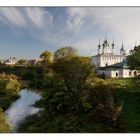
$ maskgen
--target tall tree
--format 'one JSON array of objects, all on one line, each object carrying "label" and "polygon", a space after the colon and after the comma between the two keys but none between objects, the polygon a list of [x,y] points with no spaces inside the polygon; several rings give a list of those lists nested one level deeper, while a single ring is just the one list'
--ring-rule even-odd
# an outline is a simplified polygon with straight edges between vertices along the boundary
[{"label": "tall tree", "polygon": [[55,62],[53,68],[55,72],[60,74],[65,80],[70,90],[72,90],[73,93],[74,91],[74,93],[79,91],[83,89],[85,82],[86,78],[93,72],[93,68],[91,64],[91,61],[89,57],[79,56],[72,56],[68,57],[64,59],[63,60],[59,59],[56,61]]},{"label": "tall tree", "polygon": [[128,56],[128,64],[130,67],[130,69],[140,70],[140,44],[139,46],[135,46],[133,50],[130,51],[131,54]]},{"label": "tall tree", "polygon": [[41,59],[42,57],[45,63],[49,63],[52,62],[53,56],[52,52],[51,52],[47,50],[45,50],[45,52],[44,50],[40,56]]},{"label": "tall tree", "polygon": [[77,55],[77,50],[70,46],[66,46],[66,47],[61,48],[57,50],[54,54],[54,60],[61,59],[68,57]]}]

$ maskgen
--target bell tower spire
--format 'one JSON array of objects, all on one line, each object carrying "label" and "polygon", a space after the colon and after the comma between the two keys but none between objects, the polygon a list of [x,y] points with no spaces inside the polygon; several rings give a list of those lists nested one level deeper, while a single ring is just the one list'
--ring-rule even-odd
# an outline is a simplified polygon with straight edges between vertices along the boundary
[{"label": "bell tower spire", "polygon": [[98,54],[101,54],[101,48],[100,41],[100,37],[99,39],[98,50]]},{"label": "bell tower spire", "polygon": [[123,55],[127,54],[126,53],[124,48],[123,41],[122,42],[122,46],[120,50],[120,54]]},{"label": "bell tower spire", "polygon": [[111,46],[112,46],[112,54],[115,54],[115,47],[114,40],[114,36],[113,38],[113,42]]}]

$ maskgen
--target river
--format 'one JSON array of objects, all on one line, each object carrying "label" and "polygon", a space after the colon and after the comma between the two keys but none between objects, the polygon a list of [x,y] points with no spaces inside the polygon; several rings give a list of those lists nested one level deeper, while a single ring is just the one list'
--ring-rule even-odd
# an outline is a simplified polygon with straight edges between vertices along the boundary
[{"label": "river", "polygon": [[9,108],[5,111],[5,115],[6,115],[8,121],[12,128],[12,132],[17,132],[17,130],[20,124],[27,116],[37,113],[40,109],[33,106],[34,105],[36,101],[40,100],[41,98],[40,94],[39,94],[36,92],[31,90],[25,89],[23,89],[19,92],[20,98],[13,102]]}]

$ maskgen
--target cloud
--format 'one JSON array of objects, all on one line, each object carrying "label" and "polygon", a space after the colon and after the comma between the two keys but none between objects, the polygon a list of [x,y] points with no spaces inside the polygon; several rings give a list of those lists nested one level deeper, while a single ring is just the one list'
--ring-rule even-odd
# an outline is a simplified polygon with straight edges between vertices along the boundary
[{"label": "cloud", "polygon": [[11,24],[15,26],[22,27],[20,28],[25,28],[25,27],[29,29],[30,27],[34,26],[36,28],[44,28],[45,25],[51,25],[52,23],[53,18],[52,17],[49,13],[42,8],[32,7],[28,8],[30,7],[18,8],[13,7],[3,8],[4,7],[0,8],[0,21],[10,26],[11,26]]},{"label": "cloud", "polygon": [[[48,47],[52,47],[56,49],[63,46],[68,45],[73,45],[79,50],[81,54],[86,54],[91,55],[91,53],[96,54],[99,37],[102,41],[104,40],[107,32],[109,39],[111,44],[114,35],[116,48],[118,52],[121,46],[122,40],[124,41],[124,46],[129,50],[134,46],[135,42],[140,43],[139,32],[140,34],[140,17],[139,12],[140,14],[140,8],[135,7],[76,7],[58,8],[54,8],[24,7],[20,8],[10,7],[6,8],[2,7],[0,9],[0,27],[2,23],[3,24],[13,29],[14,32],[18,32],[22,34],[23,32],[34,39],[38,40],[39,42],[44,44]],[[18,28],[21,29],[23,30],[18,30]]]},{"label": "cloud", "polygon": [[80,29],[84,24],[84,18],[85,16],[83,10],[80,8],[68,8],[66,12],[67,12],[68,16],[68,19],[66,21],[67,29],[70,30],[77,30],[75,31],[79,30],[80,30]]},{"label": "cloud", "polygon": [[[93,30],[93,35],[90,31],[90,36],[92,36],[96,38],[101,38],[105,37],[106,32],[110,38],[111,41],[114,35],[115,38],[117,47],[117,51],[120,48],[122,40],[124,40],[124,46],[125,44],[127,49],[131,49],[134,45],[136,40],[138,41],[140,40],[139,36],[140,30],[140,25],[139,27],[140,21],[140,17],[139,12],[140,14],[140,8],[136,8],[128,7],[129,8],[123,7],[116,7],[112,8],[108,7],[90,7],[79,8],[75,7],[69,9],[70,17],[72,19],[78,15],[78,16],[81,21],[81,23],[87,23],[81,25],[85,25],[81,27],[80,25],[80,28],[84,28],[88,29],[89,28],[92,32]],[[93,42],[91,40],[87,39],[87,30],[85,30],[85,43],[84,43],[83,39],[81,42],[81,46],[87,46],[86,44],[91,44],[86,40],[89,40],[89,42]],[[95,35],[94,31],[97,30],[97,32]],[[89,22],[83,21],[85,20],[91,21]],[[71,24],[74,26],[75,28],[75,24]],[[80,30],[79,33],[80,35]]]},{"label": "cloud", "polygon": [[26,14],[29,19],[36,27],[40,27],[44,26],[44,14],[41,9],[37,8],[26,8],[25,10]]},{"label": "cloud", "polygon": [[26,15],[33,25],[38,28],[45,28],[46,23],[47,24],[52,26],[53,17],[46,11],[42,8],[35,8],[37,7],[33,8],[34,7],[30,8],[25,8],[25,11]]},{"label": "cloud", "polygon": [[23,15],[22,14],[19,10],[15,8],[10,8],[12,7],[8,8],[1,7],[0,10],[0,21],[6,24],[12,25],[10,24],[22,27],[25,27],[26,26],[26,22]]}]

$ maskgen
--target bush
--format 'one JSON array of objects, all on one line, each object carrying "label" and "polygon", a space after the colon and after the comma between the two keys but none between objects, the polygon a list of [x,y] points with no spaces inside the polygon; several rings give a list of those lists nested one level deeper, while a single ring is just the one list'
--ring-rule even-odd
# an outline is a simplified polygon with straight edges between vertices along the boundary
[{"label": "bush", "polygon": [[11,80],[8,81],[5,89],[6,91],[6,93],[10,93],[17,94],[20,89],[20,83],[16,80],[11,79]]},{"label": "bush", "polygon": [[7,122],[6,117],[5,117],[3,112],[1,108],[0,109],[0,133],[5,133],[10,132],[10,127]]}]

